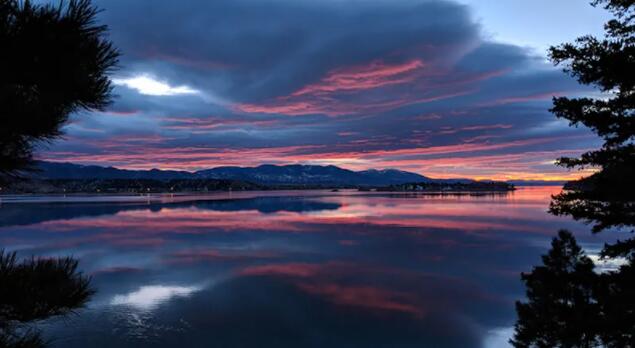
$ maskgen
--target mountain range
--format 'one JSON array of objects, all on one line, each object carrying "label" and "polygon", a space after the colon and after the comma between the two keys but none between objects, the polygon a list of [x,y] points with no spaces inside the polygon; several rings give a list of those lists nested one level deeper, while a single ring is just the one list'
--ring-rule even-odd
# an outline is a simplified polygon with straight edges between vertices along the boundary
[{"label": "mountain range", "polygon": [[161,180],[190,179],[224,179],[244,181],[264,185],[313,185],[336,186],[378,186],[395,185],[407,183],[436,181],[425,176],[414,173],[394,169],[354,171],[333,166],[305,165],[262,165],[255,167],[232,167],[228,166],[202,170],[193,172],[151,169],[153,170],[130,170],[90,165],[82,165],[69,163],[46,162],[42,161],[37,163],[36,170],[33,175],[36,179],[63,179],[82,180],[105,179],[144,179]]},{"label": "mountain range", "polygon": [[[412,183],[469,183],[474,181],[469,179],[434,179],[415,173],[393,169],[354,171],[335,166],[303,165],[272,165],[268,164],[255,167],[244,167],[226,166],[192,172],[154,169],[150,170],[130,170],[92,165],[38,161],[33,176],[38,179],[93,180],[126,179],[142,179],[166,181],[172,180],[221,179],[243,181],[263,185],[300,186],[385,186]],[[519,186],[526,186],[563,185],[566,181],[555,181],[514,180],[506,182]]]}]

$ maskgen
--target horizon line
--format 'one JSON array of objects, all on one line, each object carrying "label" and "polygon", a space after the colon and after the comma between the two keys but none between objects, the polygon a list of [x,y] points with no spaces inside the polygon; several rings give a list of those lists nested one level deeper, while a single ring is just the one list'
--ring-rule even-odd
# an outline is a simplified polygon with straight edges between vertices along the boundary
[{"label": "horizon line", "polygon": [[480,177],[458,176],[436,177],[429,176],[421,173],[392,167],[376,168],[368,168],[361,170],[352,169],[332,164],[289,163],[287,164],[262,163],[257,165],[246,166],[236,165],[221,165],[208,167],[208,168],[193,170],[171,168],[143,167],[133,167],[110,165],[104,165],[89,163],[84,163],[72,162],[64,160],[46,159],[37,159],[36,162],[44,162],[60,164],[67,164],[85,166],[91,166],[103,168],[111,168],[119,170],[134,171],[161,171],[166,172],[170,171],[191,173],[192,174],[202,171],[220,168],[256,168],[264,166],[273,166],[277,167],[296,166],[331,167],[333,167],[357,173],[372,170],[380,171],[393,170],[422,176],[434,180],[463,180],[486,181],[500,181],[505,182],[514,181],[537,182],[548,182],[555,183],[566,182],[576,180],[575,178],[563,178],[563,177],[539,179],[523,178],[511,178],[501,179]]}]

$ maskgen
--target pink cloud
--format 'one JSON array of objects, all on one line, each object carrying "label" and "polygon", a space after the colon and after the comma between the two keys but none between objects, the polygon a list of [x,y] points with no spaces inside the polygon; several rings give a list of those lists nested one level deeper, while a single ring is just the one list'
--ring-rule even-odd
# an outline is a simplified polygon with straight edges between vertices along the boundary
[{"label": "pink cloud", "polygon": [[338,132],[337,134],[342,137],[346,137],[353,136],[359,134],[359,132]]},{"label": "pink cloud", "polygon": [[290,95],[297,96],[326,92],[365,90],[389,85],[400,84],[413,81],[417,76],[411,73],[424,67],[424,63],[420,60],[416,59],[400,64],[387,64],[379,60],[374,61],[367,65],[353,67],[346,69],[337,69],[329,73],[318,83],[306,86]]},{"label": "pink cloud", "polygon": [[[527,177],[538,178],[567,179],[580,177],[578,172],[568,172],[552,165],[548,166],[549,162],[564,154],[575,156],[585,150],[561,150],[561,137],[532,138],[509,141],[504,141],[488,136],[477,136],[458,143],[445,145],[427,146],[425,139],[408,141],[399,148],[387,148],[396,141],[389,137],[351,140],[347,142],[328,145],[311,145],[253,148],[203,147],[166,147],[161,145],[166,141],[165,137],[149,135],[128,136],[117,137],[107,140],[81,140],[90,146],[85,152],[71,151],[51,151],[39,159],[87,164],[111,165],[129,169],[165,169],[196,170],[225,165],[252,166],[268,163],[309,163],[332,164],[355,170],[361,170],[369,168],[401,168],[434,177],[457,177],[513,179]],[[467,129],[507,129],[506,123],[483,126],[466,126]],[[538,146],[551,150],[531,153],[525,148]],[[492,151],[506,151],[502,154],[488,154]],[[97,147],[98,153],[93,153]]]},{"label": "pink cloud", "polygon": [[165,123],[161,128],[168,130],[187,131],[195,133],[216,129],[223,127],[236,126],[272,127],[280,122],[276,120],[260,120],[234,117],[232,118],[223,118],[210,116],[212,117],[192,118],[194,117],[165,117],[161,119]]},{"label": "pink cloud", "polygon": [[299,263],[286,263],[284,264],[272,264],[253,266],[247,267],[240,271],[240,275],[247,276],[278,275],[296,277],[311,277],[316,275],[321,270],[321,266],[317,264]]},{"label": "pink cloud", "polygon": [[508,97],[504,98],[497,99],[492,101],[479,104],[478,106],[485,107],[519,103],[529,102],[536,101],[545,101],[550,100],[554,97],[564,94],[561,92],[549,92],[547,93],[542,93],[523,96]]},{"label": "pink cloud", "polygon": [[470,94],[474,92],[473,90],[463,90],[461,91],[422,97],[418,96],[413,93],[406,93],[400,96],[398,95],[389,97],[382,101],[369,102],[355,101],[340,101],[333,97],[317,95],[318,96],[309,96],[309,100],[298,101],[294,101],[287,97],[279,98],[276,102],[268,104],[239,104],[235,105],[235,109],[242,112],[255,113],[280,114],[290,116],[297,116],[315,114],[324,114],[330,116],[338,116],[356,114],[363,112],[381,112],[409,105],[423,103],[428,103]]},{"label": "pink cloud", "polygon": [[307,85],[288,95],[278,97],[272,100],[261,103],[240,103],[233,105],[236,111],[248,113],[263,113],[293,116],[316,114],[323,114],[329,116],[337,116],[368,113],[376,113],[390,110],[408,105],[433,102],[474,93],[477,89],[471,85],[475,82],[499,76],[507,71],[492,71],[478,74],[464,73],[426,64],[421,60],[416,59],[397,64],[388,64],[380,60],[373,61],[365,65],[340,68],[327,73],[320,81]]}]

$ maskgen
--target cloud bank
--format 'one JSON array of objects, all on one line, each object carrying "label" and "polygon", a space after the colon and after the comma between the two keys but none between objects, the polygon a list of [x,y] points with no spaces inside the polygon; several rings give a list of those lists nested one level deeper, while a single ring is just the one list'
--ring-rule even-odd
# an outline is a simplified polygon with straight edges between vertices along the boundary
[{"label": "cloud bank", "polygon": [[107,112],[76,116],[66,129],[67,137],[41,153],[43,159],[118,166],[127,168],[198,169],[217,166],[300,163],[333,164],[353,169],[395,167],[437,177],[512,178],[550,179],[577,176],[554,167],[552,160],[562,155],[575,155],[597,144],[589,132],[568,128],[547,111],[554,95],[588,93],[572,80],[548,64],[542,55],[519,46],[488,41],[468,6],[446,0],[362,1],[219,0],[178,2],[161,0],[151,2],[106,0],[97,2],[104,10],[100,19],[111,27],[111,38],[124,54],[121,68],[113,78],[117,100]]}]

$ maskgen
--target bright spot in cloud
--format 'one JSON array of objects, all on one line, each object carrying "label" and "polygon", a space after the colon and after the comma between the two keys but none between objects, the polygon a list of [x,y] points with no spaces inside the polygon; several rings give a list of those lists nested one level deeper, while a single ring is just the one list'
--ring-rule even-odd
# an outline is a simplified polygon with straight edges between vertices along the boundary
[{"label": "bright spot in cloud", "polygon": [[199,287],[191,286],[169,286],[157,285],[155,286],[144,286],[133,292],[127,294],[114,296],[111,301],[111,305],[126,305],[134,307],[138,309],[149,310],[175,297],[186,297],[199,290]]},{"label": "bright spot in cloud", "polygon": [[199,94],[200,92],[187,86],[170,86],[168,83],[156,80],[146,75],[142,75],[137,77],[122,79],[124,78],[116,78],[111,81],[116,85],[121,85],[138,91],[139,93],[147,95],[160,96],[188,95]]}]

